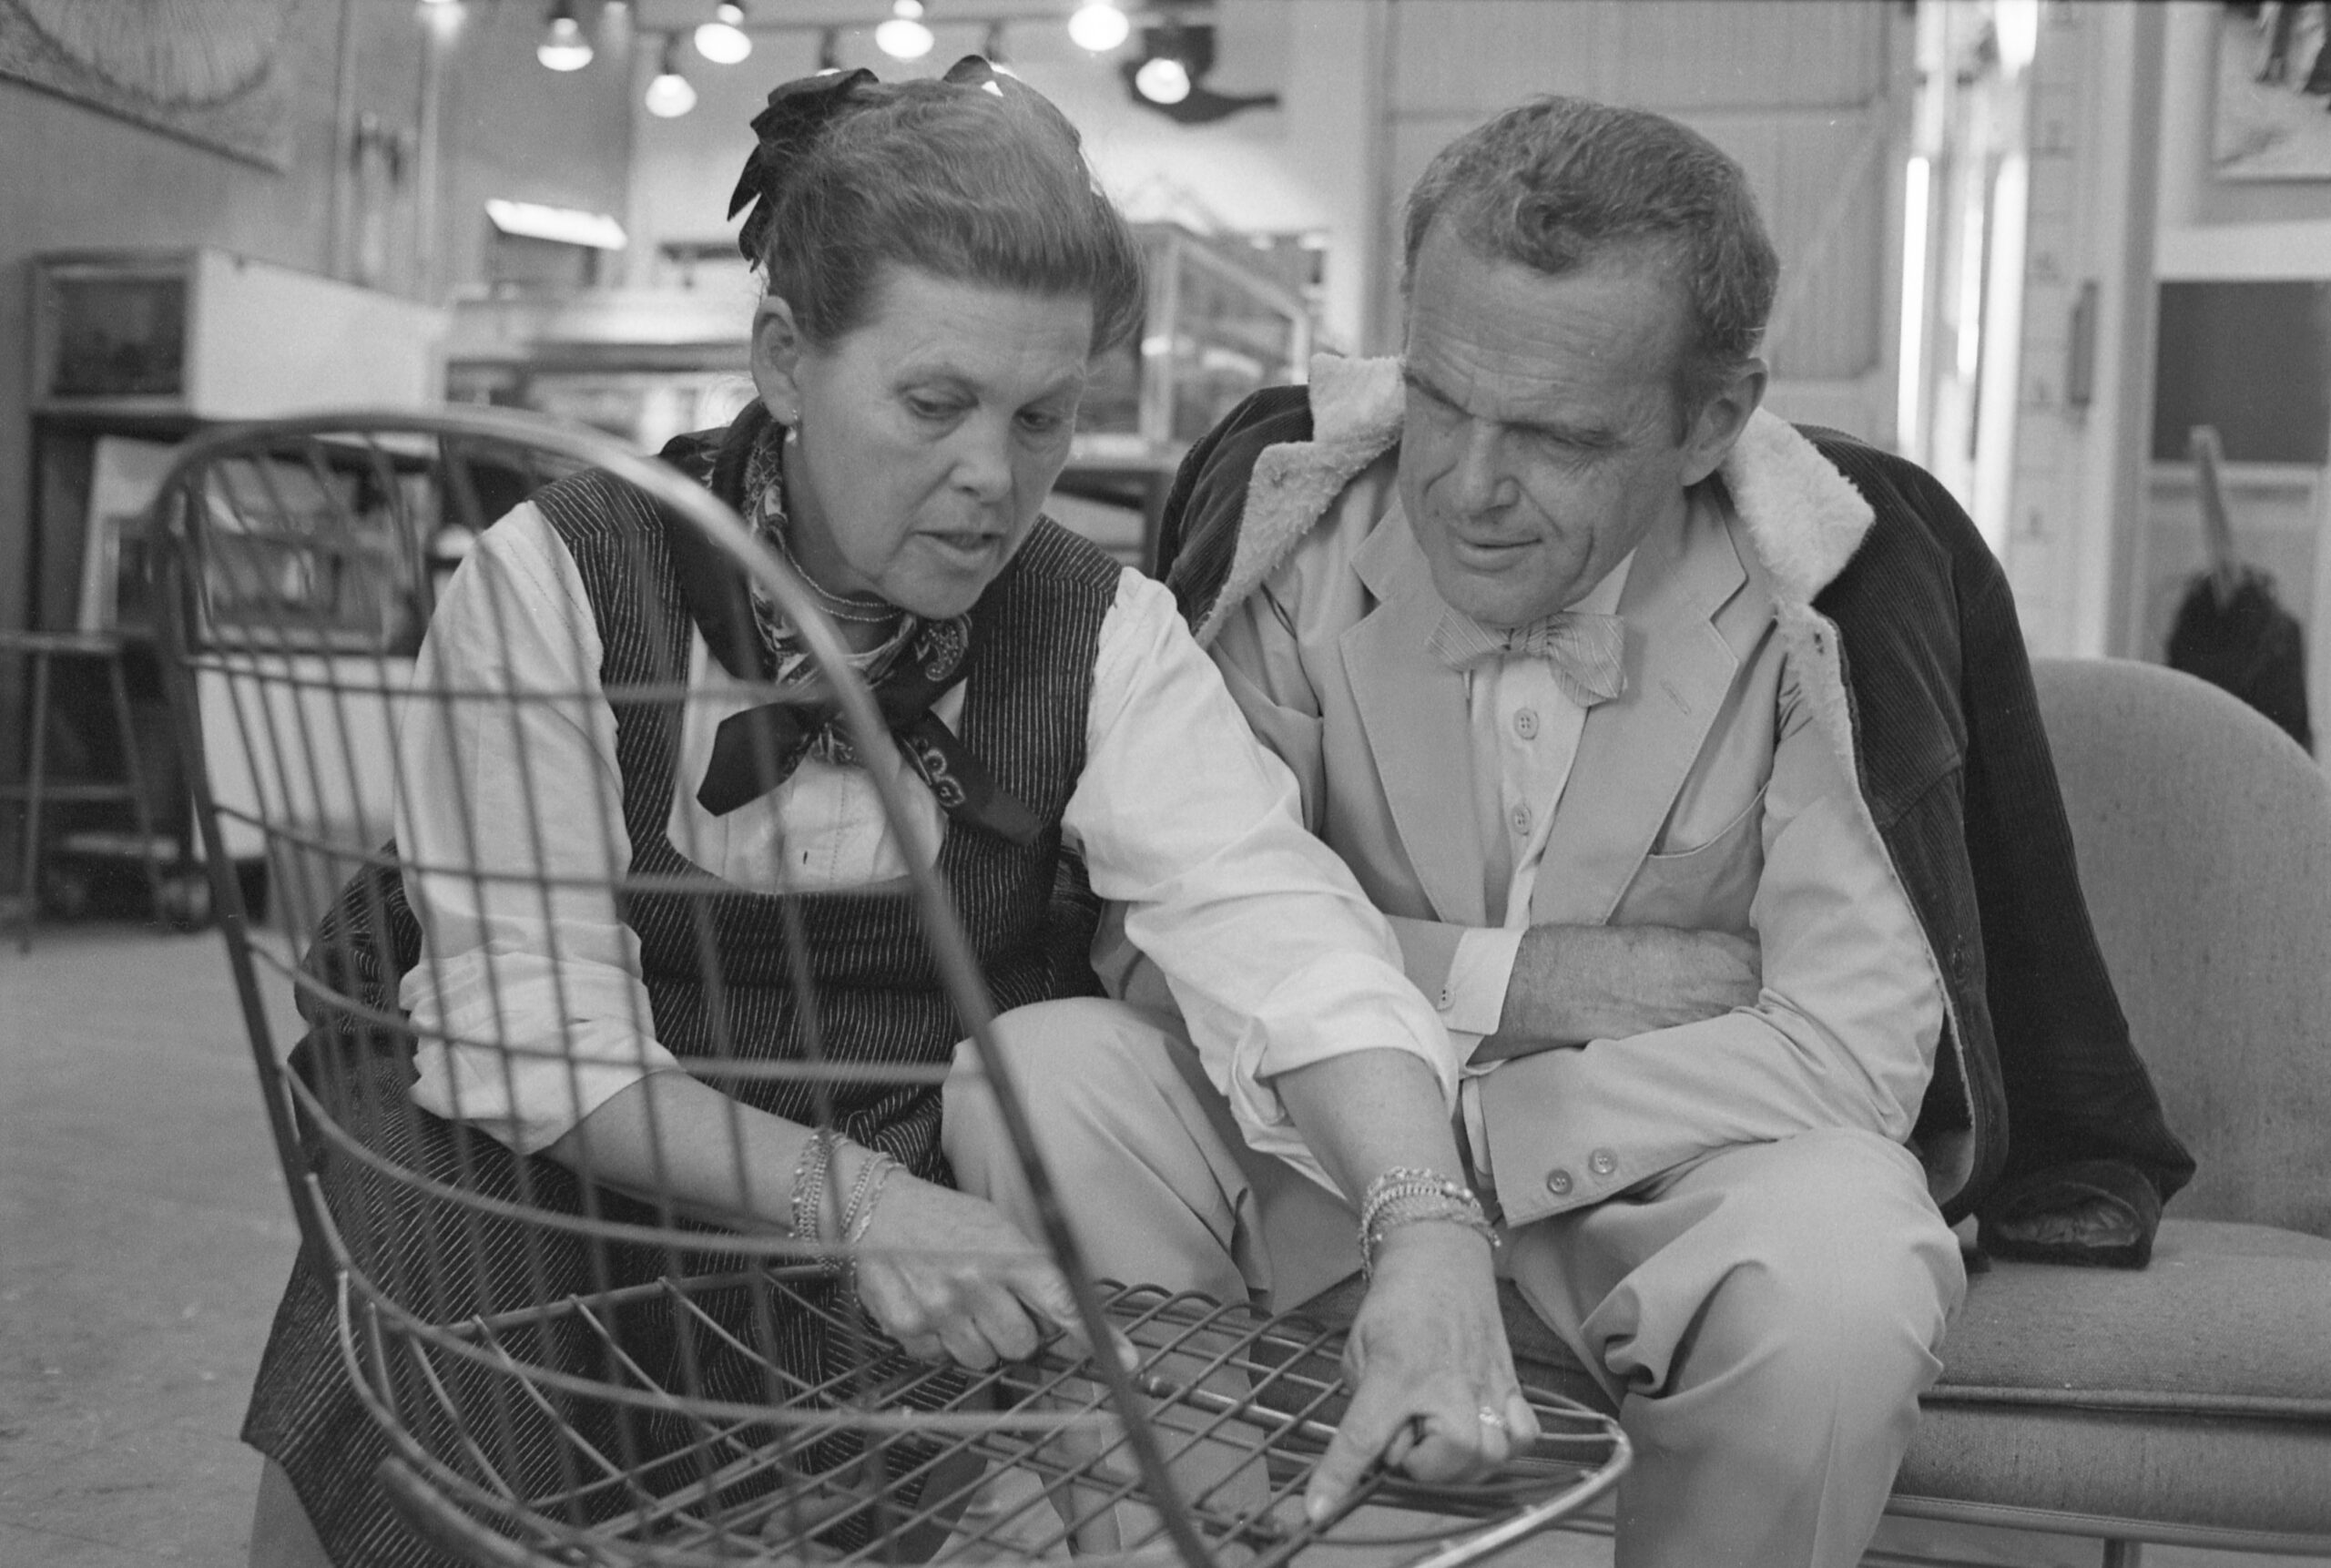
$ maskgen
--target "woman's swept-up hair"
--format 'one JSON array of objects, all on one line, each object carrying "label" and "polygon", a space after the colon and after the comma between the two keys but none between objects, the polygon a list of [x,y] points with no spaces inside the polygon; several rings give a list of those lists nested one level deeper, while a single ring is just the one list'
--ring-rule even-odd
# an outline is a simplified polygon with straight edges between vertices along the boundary
[{"label": "woman's swept-up hair", "polygon": [[758,140],[738,182],[730,212],[752,206],[738,239],[748,260],[761,269],[768,291],[785,299],[809,341],[827,347],[866,321],[883,265],[903,265],[958,281],[1091,301],[1094,353],[1122,344],[1141,329],[1145,297],[1138,246],[1124,218],[1094,181],[1073,125],[1043,96],[972,57],[941,78],[880,83],[867,70],[823,75],[780,86],[754,124]]}]

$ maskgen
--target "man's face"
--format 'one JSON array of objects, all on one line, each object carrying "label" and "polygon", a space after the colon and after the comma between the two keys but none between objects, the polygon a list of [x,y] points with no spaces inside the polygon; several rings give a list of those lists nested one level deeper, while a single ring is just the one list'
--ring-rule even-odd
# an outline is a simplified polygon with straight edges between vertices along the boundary
[{"label": "man's face", "polygon": [[1442,599],[1489,626],[1520,626],[1573,605],[1622,560],[1656,523],[1685,507],[1687,486],[1705,475],[1697,449],[1679,440],[1673,376],[1687,326],[1683,299],[1661,258],[1637,246],[1610,250],[1567,274],[1549,276],[1515,262],[1481,258],[1443,222],[1428,234],[1412,276],[1405,361],[1406,411],[1399,463],[1400,498]]}]

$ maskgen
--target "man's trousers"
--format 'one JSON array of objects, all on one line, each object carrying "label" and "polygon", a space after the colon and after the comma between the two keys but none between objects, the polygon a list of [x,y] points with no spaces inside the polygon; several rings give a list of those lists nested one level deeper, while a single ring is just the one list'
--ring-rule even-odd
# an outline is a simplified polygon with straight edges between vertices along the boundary
[{"label": "man's trousers", "polygon": [[[1712,1152],[1606,1201],[1508,1231],[1500,1268],[1612,1396],[1637,1454],[1618,1497],[1617,1568],[1783,1567],[1855,1564],[1876,1528],[1965,1284],[1959,1251],[1909,1151],[1869,1132],[1829,1129]],[[1289,1308],[1358,1268],[1354,1216],[1342,1202],[1281,1163],[1248,1152],[1173,1018],[1116,1003],[1081,999],[1013,1010],[996,1032],[1089,1266],[1096,1274]],[[960,1182],[1037,1235],[1030,1193],[967,1046],[947,1086],[943,1138]]]}]

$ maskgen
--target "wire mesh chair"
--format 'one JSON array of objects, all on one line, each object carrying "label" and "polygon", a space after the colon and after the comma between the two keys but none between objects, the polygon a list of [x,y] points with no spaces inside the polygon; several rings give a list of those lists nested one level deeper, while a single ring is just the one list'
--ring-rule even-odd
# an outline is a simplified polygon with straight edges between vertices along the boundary
[{"label": "wire mesh chair", "polygon": [[[704,694],[668,651],[655,679],[591,689],[600,651],[576,626],[563,674],[527,677],[493,667],[418,682],[413,657],[462,544],[544,484],[598,483],[651,510],[627,590],[646,595],[661,538],[687,530],[800,629],[897,834],[918,820],[892,741],[834,631],[797,581],[706,488],[588,433],[490,410],[289,419],[192,442],[155,504],[166,656],[229,954],[304,1248],[334,1296],[338,1374],[383,1441],[374,1480],[412,1529],[455,1559],[486,1564],[1027,1561],[1079,1550],[1106,1559],[1280,1564],[1315,1543],[1400,1544],[1417,1562],[1452,1568],[1546,1528],[1613,1484],[1628,1459],[1616,1422],[1560,1395],[1531,1392],[1544,1437],[1485,1482],[1426,1490],[1379,1468],[1334,1518],[1307,1522],[1300,1490],[1344,1406],[1340,1334],[1296,1319],[1090,1277],[992,1036],[992,994],[939,871],[914,869],[891,902],[911,913],[960,1026],[974,1042],[1091,1345],[1130,1340],[1128,1365],[1056,1333],[1033,1359],[977,1370],[912,1361],[877,1330],[854,1293],[862,1250],[708,1225],[660,1191],[616,1192],[415,1103],[417,1052],[463,1052],[504,1074],[587,1071],[560,995],[547,1033],[517,1027],[527,987],[569,983],[560,948],[649,907],[678,911],[694,991],[652,973],[633,996],[635,1033],[674,1029],[689,993],[715,1015],[753,984],[781,993],[780,1047],[759,1052],[730,1034],[761,1024],[738,1003],[690,1070],[747,1100],[865,1138],[869,1108],[935,1102],[947,1063],[875,1060],[819,1026],[835,985],[807,961],[808,897],[779,893],[776,957],[738,952],[731,887],[688,865],[625,852],[626,802],[585,789],[545,820],[554,779],[412,774],[422,725],[507,739],[498,754],[523,776],[545,724],[572,724],[622,747]],[[465,789],[470,838],[443,860],[401,850],[388,832],[398,791]],[[465,970],[450,911],[470,911],[480,928],[533,930],[548,962]],[[304,959],[251,932],[233,862],[265,855],[278,929],[311,937]],[[309,1032],[288,1052],[271,1033],[261,984],[291,986]],[[465,1013],[426,999],[462,984],[487,994]],[[420,888],[439,910],[427,941],[410,901]],[[490,794],[518,814],[481,837]]]}]

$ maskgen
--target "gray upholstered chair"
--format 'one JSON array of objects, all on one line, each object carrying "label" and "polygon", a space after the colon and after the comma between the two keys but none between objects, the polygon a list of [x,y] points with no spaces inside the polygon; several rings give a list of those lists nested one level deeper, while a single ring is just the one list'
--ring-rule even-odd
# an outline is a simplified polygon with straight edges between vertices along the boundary
[{"label": "gray upholstered chair", "polygon": [[[2197,1156],[2200,1174],[2170,1205],[2148,1269],[2130,1271],[1997,1262],[1974,1276],[1888,1511],[1898,1515],[2101,1538],[2105,1568],[2133,1568],[2143,1542],[2331,1556],[2331,779],[2283,731],[2216,687],[2156,666],[2098,660],[2040,662],[2036,678],[2098,939],[2172,1125]],[[1533,1379],[1602,1402],[1567,1349],[1509,1292],[1508,1331]],[[1358,1279],[1334,1288],[1310,1309],[1338,1319],[1357,1308]]]},{"label": "gray upholstered chair", "polygon": [[1975,1278],[1898,1485],[1895,1512],[2099,1535],[2109,1564],[2133,1563],[2141,1541],[2331,1555],[2331,779],[2280,729],[2216,687],[2162,667],[2122,660],[2041,661],[2034,671],[2099,942],[2170,1122],[2198,1159],[2196,1179],[2171,1203],[2147,1270],[2130,1272],[2000,1263]]}]

